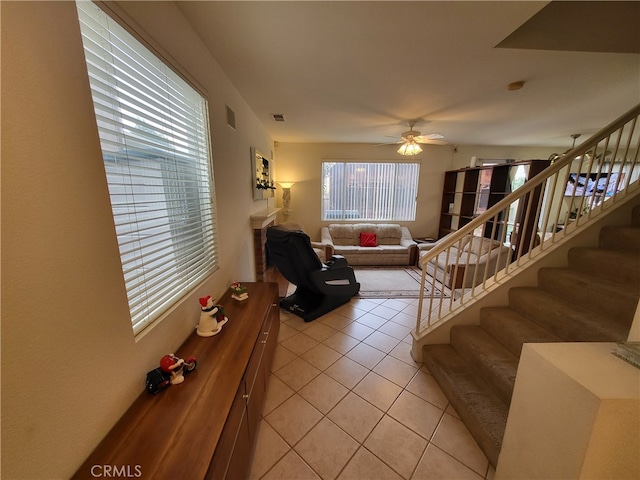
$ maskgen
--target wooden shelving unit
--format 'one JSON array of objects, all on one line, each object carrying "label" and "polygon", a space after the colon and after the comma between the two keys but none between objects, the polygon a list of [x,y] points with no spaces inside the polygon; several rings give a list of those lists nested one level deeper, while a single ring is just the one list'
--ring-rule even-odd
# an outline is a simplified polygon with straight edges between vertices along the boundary
[{"label": "wooden shelving unit", "polygon": [[[542,171],[551,163],[547,160],[529,160],[508,163],[449,171],[445,172],[440,220],[438,237],[440,238],[459,229],[467,224],[474,218],[496,204],[520,185],[514,184],[516,169],[524,167],[524,182]],[[489,237],[493,234],[494,238],[501,238],[504,228],[512,228],[517,222],[527,205],[520,205],[515,219],[502,218],[504,214],[495,221],[488,222],[484,235]]]}]

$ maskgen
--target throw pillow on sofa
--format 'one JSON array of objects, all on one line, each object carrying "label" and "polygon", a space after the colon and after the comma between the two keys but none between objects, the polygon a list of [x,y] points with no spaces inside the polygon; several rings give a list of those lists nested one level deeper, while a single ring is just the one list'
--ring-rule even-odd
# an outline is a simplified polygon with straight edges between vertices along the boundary
[{"label": "throw pillow on sofa", "polygon": [[363,247],[377,247],[377,242],[376,235],[377,234],[373,233],[362,232],[361,234],[360,232],[360,246]]}]

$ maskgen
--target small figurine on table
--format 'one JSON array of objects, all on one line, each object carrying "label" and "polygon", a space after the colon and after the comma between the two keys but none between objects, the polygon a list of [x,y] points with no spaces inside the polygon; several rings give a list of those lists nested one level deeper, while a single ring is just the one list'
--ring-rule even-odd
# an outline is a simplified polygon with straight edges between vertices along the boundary
[{"label": "small figurine on table", "polygon": [[147,391],[154,394],[159,392],[167,388],[171,385],[176,385],[184,382],[184,375],[194,370],[197,364],[195,357],[189,357],[186,361],[172,354],[169,354],[162,357],[160,361],[160,367],[153,370],[147,373],[146,384]]},{"label": "small figurine on table", "polygon": [[200,336],[207,337],[215,335],[221,331],[222,327],[229,319],[225,316],[224,308],[220,305],[216,305],[210,295],[199,299],[201,306],[201,310],[200,321],[197,327],[197,334]]},{"label": "small figurine on table", "polygon": [[176,357],[173,353],[162,357],[160,363],[160,367],[164,373],[169,375],[171,384],[176,385],[182,383],[184,380],[184,373],[189,372],[195,368],[195,358],[189,358],[187,364],[183,359]]},{"label": "small figurine on table", "polygon": [[230,289],[232,293],[232,298],[237,299],[235,300],[241,301],[246,300],[248,297],[247,289],[238,282],[234,282],[230,287]]}]

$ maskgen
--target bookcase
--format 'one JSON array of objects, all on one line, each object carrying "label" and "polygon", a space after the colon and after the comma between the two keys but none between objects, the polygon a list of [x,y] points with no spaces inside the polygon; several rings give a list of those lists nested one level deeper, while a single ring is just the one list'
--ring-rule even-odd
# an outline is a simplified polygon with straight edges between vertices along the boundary
[{"label": "bookcase", "polygon": [[[525,182],[542,171],[550,164],[550,160],[529,160],[467,168],[445,172],[438,237],[440,238],[463,227],[476,217],[497,203]],[[484,235],[501,238],[505,228],[507,229],[507,240],[515,225],[519,223],[520,216],[526,206],[519,205],[517,211],[497,218],[498,224],[493,225],[494,221],[488,222]],[[539,195],[540,191],[533,194]]]}]

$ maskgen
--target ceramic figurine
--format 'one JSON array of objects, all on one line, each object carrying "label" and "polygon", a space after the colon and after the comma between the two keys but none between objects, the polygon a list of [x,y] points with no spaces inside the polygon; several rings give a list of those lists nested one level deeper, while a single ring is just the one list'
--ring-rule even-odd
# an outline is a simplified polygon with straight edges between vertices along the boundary
[{"label": "ceramic figurine", "polygon": [[193,370],[195,367],[195,358],[190,357],[186,363],[183,359],[179,358],[172,354],[162,356],[160,363],[160,367],[163,372],[170,375],[170,381],[172,385],[181,384],[184,380],[185,368],[187,372]]},{"label": "ceramic figurine", "polygon": [[232,298],[239,301],[243,301],[247,299],[248,297],[247,289],[238,282],[235,282],[231,284],[230,289],[232,293]]},{"label": "ceramic figurine", "polygon": [[199,336],[208,337],[215,335],[221,331],[222,327],[229,319],[224,314],[224,308],[220,305],[216,305],[210,295],[199,299],[201,306],[201,310],[200,321],[197,327],[197,333]]},{"label": "ceramic figurine", "polygon": [[189,357],[186,361],[178,357],[173,354],[169,354],[162,357],[160,361],[160,367],[153,370],[147,373],[146,384],[147,391],[153,394],[157,393],[167,388],[171,385],[176,385],[184,382],[184,375],[194,370],[197,364],[195,357]]}]

